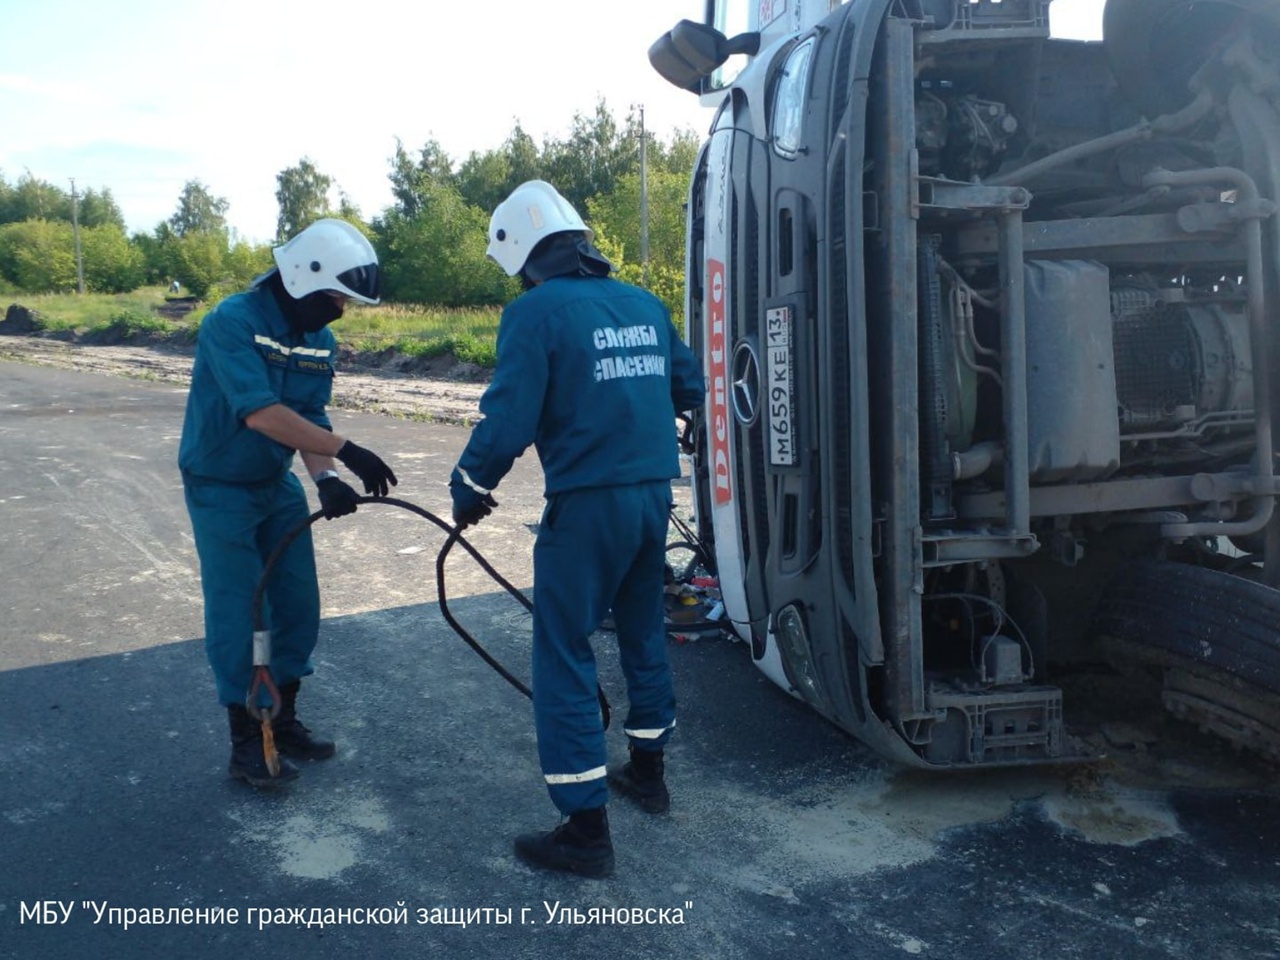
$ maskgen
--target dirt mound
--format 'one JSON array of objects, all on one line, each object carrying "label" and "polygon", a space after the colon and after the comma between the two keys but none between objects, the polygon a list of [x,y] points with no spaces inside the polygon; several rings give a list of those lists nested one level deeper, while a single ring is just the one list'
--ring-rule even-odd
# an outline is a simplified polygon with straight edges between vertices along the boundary
[{"label": "dirt mound", "polygon": [[170,331],[133,328],[126,323],[115,323],[80,334],[73,333],[69,336],[60,338],[91,346],[114,346],[118,345],[161,346],[180,351],[190,351],[194,349],[195,339],[195,331],[183,328]]},{"label": "dirt mound", "polygon": [[30,335],[43,329],[44,325],[37,312],[17,303],[13,303],[8,307],[4,319],[0,321],[0,334],[7,335]]},{"label": "dirt mound", "polygon": [[184,297],[167,297],[163,304],[155,308],[157,314],[169,320],[178,320],[183,318],[197,306],[199,302],[198,298],[191,296]]},{"label": "dirt mound", "polygon": [[461,360],[451,352],[430,356],[405,354],[390,347],[375,351],[358,351],[349,345],[341,344],[339,348],[338,364],[340,369],[350,367],[467,383],[486,383],[491,377],[492,371],[470,362]]}]

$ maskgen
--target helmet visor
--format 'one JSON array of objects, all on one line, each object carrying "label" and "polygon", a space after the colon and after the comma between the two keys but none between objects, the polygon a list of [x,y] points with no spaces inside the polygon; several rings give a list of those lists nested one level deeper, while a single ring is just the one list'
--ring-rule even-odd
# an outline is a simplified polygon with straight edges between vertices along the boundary
[{"label": "helmet visor", "polygon": [[350,290],[360,296],[373,300],[380,300],[380,282],[381,278],[379,268],[375,262],[343,271],[336,276],[337,280]]}]

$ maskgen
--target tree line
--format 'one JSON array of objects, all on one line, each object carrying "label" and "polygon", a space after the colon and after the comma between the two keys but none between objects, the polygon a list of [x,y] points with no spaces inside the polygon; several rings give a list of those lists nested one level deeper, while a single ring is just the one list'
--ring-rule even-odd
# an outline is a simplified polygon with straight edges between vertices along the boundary
[{"label": "tree line", "polygon": [[[595,232],[597,244],[616,265],[623,280],[646,283],[680,315],[684,264],[684,204],[700,138],[691,130],[645,139],[650,254],[646,271],[641,262],[641,117],[633,111],[619,121],[601,100],[592,114],[575,114],[567,136],[537,142],[517,123],[500,147],[454,161],[434,139],[412,152],[399,141],[388,165],[393,203],[367,221],[337,183],[306,157],[276,175],[277,244],[322,216],[341,217],[364,231],[378,251],[384,272],[384,294],[389,300],[455,306],[501,304],[517,292],[512,282],[486,255],[488,216],[516,185],[535,177],[552,182],[581,213]],[[148,233],[127,234],[123,216],[109,189],[88,189],[76,196],[27,173],[11,184],[0,172],[0,279],[27,293],[75,290],[77,278],[73,216],[78,224],[85,285],[92,292],[117,293],[177,280],[194,297],[215,298],[240,288],[271,265],[270,244],[248,244],[227,226],[228,201],[199,179],[185,183],[172,216]]]}]

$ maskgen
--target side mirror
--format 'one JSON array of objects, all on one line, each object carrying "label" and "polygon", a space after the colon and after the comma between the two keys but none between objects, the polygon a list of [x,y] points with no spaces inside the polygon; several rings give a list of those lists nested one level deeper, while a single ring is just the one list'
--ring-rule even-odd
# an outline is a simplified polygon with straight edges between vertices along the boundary
[{"label": "side mirror", "polygon": [[665,80],[682,89],[699,92],[701,83],[731,56],[738,54],[752,55],[759,51],[760,33],[745,33],[730,39],[708,25],[685,19],[678,24],[651,45],[648,55],[652,66]]}]

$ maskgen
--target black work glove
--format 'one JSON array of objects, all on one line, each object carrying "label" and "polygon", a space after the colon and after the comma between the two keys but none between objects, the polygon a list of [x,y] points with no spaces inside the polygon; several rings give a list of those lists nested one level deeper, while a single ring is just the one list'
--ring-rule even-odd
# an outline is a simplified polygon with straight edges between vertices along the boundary
[{"label": "black work glove", "polygon": [[476,524],[489,515],[498,504],[491,494],[482,494],[465,487],[460,490],[454,490],[452,516],[455,527],[460,531],[469,526]]},{"label": "black work glove", "polygon": [[371,496],[386,497],[390,486],[398,484],[395,475],[382,459],[372,452],[347,439],[335,457],[360,478],[367,494]]},{"label": "black work glove", "polygon": [[359,496],[356,490],[335,475],[319,481],[317,488],[321,509],[326,519],[332,519],[356,512],[358,505],[357,501]]}]

